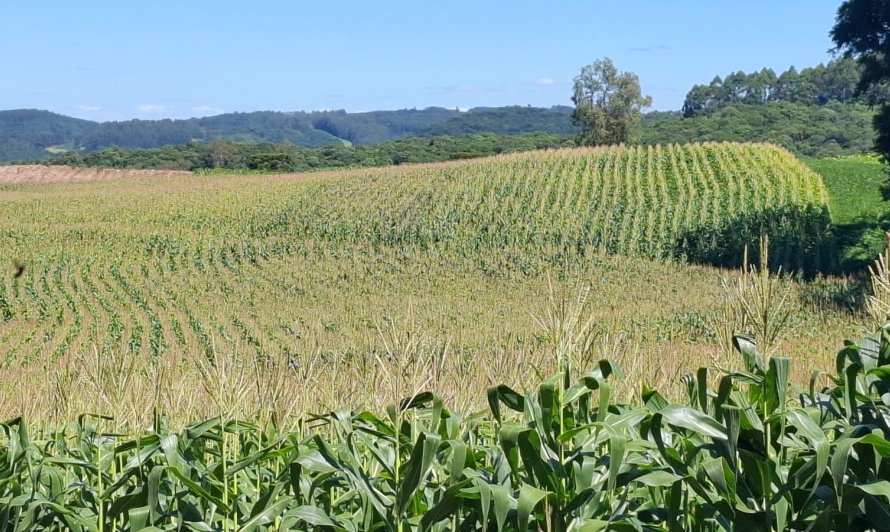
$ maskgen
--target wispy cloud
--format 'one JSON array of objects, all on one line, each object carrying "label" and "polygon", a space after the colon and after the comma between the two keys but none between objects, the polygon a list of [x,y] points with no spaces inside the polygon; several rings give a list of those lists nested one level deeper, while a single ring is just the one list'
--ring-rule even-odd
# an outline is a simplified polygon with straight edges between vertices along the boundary
[{"label": "wispy cloud", "polygon": [[625,50],[629,52],[639,53],[643,53],[663,51],[668,51],[672,49],[669,45],[661,44],[649,46],[630,47]]},{"label": "wispy cloud", "polygon": [[527,82],[524,84],[533,86],[546,88],[549,87],[560,87],[565,86],[570,84],[570,82],[565,80],[554,79],[549,77],[540,77],[532,81]]},{"label": "wispy cloud", "polygon": [[79,104],[75,105],[75,109],[79,111],[88,112],[98,112],[103,110],[103,107],[94,105],[87,105]]},{"label": "wispy cloud", "polygon": [[142,104],[136,106],[136,110],[140,113],[145,114],[156,114],[163,113],[169,109],[166,105],[152,104]]},{"label": "wispy cloud", "polygon": [[205,116],[209,116],[221,114],[225,112],[222,108],[212,106],[208,105],[202,105],[191,108],[193,112],[201,114]]}]

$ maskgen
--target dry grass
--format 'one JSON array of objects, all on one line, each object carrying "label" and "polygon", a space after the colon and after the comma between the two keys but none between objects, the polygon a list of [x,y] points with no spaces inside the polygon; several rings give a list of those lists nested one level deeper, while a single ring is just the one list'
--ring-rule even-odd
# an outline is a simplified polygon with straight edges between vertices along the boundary
[{"label": "dry grass", "polygon": [[86,168],[76,168],[61,166],[33,165],[14,165],[12,166],[0,166],[0,184],[29,184],[68,183],[86,181],[98,181],[127,179],[188,178],[192,176],[191,172],[163,170],[133,170]]}]

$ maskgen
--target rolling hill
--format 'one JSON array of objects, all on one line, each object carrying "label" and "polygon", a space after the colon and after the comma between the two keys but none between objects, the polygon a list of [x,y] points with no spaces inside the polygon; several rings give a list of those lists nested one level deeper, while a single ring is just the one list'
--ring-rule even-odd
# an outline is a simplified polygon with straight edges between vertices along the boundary
[{"label": "rolling hill", "polygon": [[[738,265],[744,245],[755,243],[764,227],[769,229],[774,262],[793,269],[831,268],[832,256],[826,190],[821,178],[785,151],[770,145],[709,143],[702,144],[537,151],[456,162],[289,175],[182,176],[144,173],[117,180],[77,170],[76,183],[53,183],[48,179],[10,179],[0,190],[0,253],[28,264],[23,279],[0,279],[0,313],[6,316],[0,359],[40,359],[82,346],[126,343],[151,359],[174,346],[184,352],[211,349],[209,331],[216,331],[216,342],[239,337],[266,350],[279,349],[275,324],[282,314],[264,306],[272,298],[290,293],[286,285],[269,284],[264,276],[297,260],[332,262],[352,260],[376,271],[400,271],[412,264],[447,270],[457,264],[474,276],[538,275],[555,267],[582,267],[595,257],[621,256],[633,259],[673,258],[718,265]],[[235,286],[248,292],[252,326],[243,321],[244,310],[232,305]],[[311,270],[290,272],[295,280],[311,274]]]},{"label": "rolling hill", "polygon": [[228,113],[209,117],[178,120],[134,120],[100,123],[72,118],[47,111],[31,110],[0,111],[0,162],[35,160],[48,156],[52,147],[71,150],[96,151],[115,146],[123,148],[153,148],[221,138],[236,142],[288,142],[298,146],[311,147],[348,144],[369,145],[414,136],[460,135],[485,132],[512,134],[535,132],[562,134],[574,134],[569,108],[559,106],[548,109],[524,107],[480,108],[464,112],[436,107],[421,110],[413,109],[351,113],[342,111],[298,112],[261,111],[245,113]]},{"label": "rolling hill", "polygon": [[[79,153],[96,152],[110,147],[149,149],[172,145],[183,146],[190,142],[206,143],[216,137],[244,144],[287,142],[298,147],[370,146],[414,137],[418,138],[488,134],[507,136],[535,133],[558,135],[568,140],[578,131],[571,123],[571,108],[564,106],[545,108],[510,106],[475,108],[465,112],[434,107],[421,110],[413,109],[351,113],[343,111],[230,113],[209,117],[184,120],[135,120],[101,123],[75,119],[46,111],[24,110],[0,111],[0,162],[40,160],[59,150],[74,150]],[[681,112],[652,112],[643,116],[642,141],[645,145],[711,141],[766,142],[776,144],[800,156],[819,157],[861,154],[871,149],[875,137],[870,122],[874,112],[865,105],[832,102],[822,105],[778,101],[762,104],[738,103],[701,111],[686,118]],[[117,166],[132,167],[129,161],[115,156]]]},{"label": "rolling hill", "polygon": [[93,122],[69,117],[47,111],[29,110],[0,111],[0,161],[26,160],[39,159],[47,156],[46,148],[53,146],[70,143],[97,124]]},{"label": "rolling hill", "polygon": [[[0,279],[0,400],[9,420],[2,425],[9,449],[2,495],[21,529],[33,529],[31,514],[58,528],[91,529],[96,499],[123,530],[188,523],[226,522],[224,497],[240,512],[230,528],[248,529],[270,513],[249,514],[268,502],[323,524],[360,511],[358,476],[389,482],[392,464],[404,459],[405,478],[420,478],[418,462],[439,463],[436,478],[471,491],[495,485],[504,517],[526,498],[506,485],[511,437],[561,439],[555,428],[544,433],[532,425],[552,413],[584,432],[563,432],[602,455],[572,451],[593,474],[577,484],[592,494],[591,477],[604,487],[625,441],[615,427],[628,426],[627,453],[636,453],[615,482],[638,482],[641,464],[678,486],[681,478],[724,481],[722,465],[717,478],[675,475],[658,461],[666,444],[650,429],[663,423],[673,457],[690,451],[713,465],[705,440],[688,438],[690,419],[720,436],[750,418],[769,428],[769,419],[810,419],[804,409],[783,410],[773,386],[791,387],[835,365],[836,339],[857,328],[862,317],[813,302],[813,291],[836,285],[794,282],[647,257],[671,256],[719,262],[766,226],[776,259],[791,265],[831,250],[823,239],[827,212],[823,181],[784,150],[766,144],[705,144],[538,151],[458,162],[286,175],[166,175],[150,172],[52,169],[55,175],[0,177],[0,250],[9,272]],[[748,337],[742,337],[746,365],[729,355],[731,335],[747,323],[740,300],[769,321],[777,352],[796,359],[772,356],[765,371]],[[831,484],[828,452],[804,450],[794,460],[823,458],[824,486]],[[254,530],[322,528],[285,519]],[[846,439],[887,445],[869,426]],[[779,415],[752,407],[747,397],[771,397]],[[706,408],[734,398],[722,422],[713,421]],[[845,390],[824,391],[833,412],[843,408]],[[786,432],[790,452],[801,450],[797,421]],[[418,493],[448,496],[440,480],[431,480]],[[814,483],[793,480],[796,499],[806,499]],[[742,433],[743,453],[768,439]],[[540,464],[539,440],[520,442]],[[573,406],[563,407],[555,383],[580,379],[561,388]],[[457,485],[449,471],[486,481]],[[397,500],[398,488],[386,487],[379,500]],[[722,380],[710,393],[703,385],[715,374]],[[512,420],[527,407],[528,428]],[[398,458],[398,440],[416,446]],[[472,507],[467,528],[482,528]],[[841,424],[832,417],[823,423],[828,434]],[[639,483],[638,500],[656,488]],[[713,373],[689,368],[720,365]],[[452,521],[428,529],[453,530]],[[846,369],[834,382],[856,375]]]}]

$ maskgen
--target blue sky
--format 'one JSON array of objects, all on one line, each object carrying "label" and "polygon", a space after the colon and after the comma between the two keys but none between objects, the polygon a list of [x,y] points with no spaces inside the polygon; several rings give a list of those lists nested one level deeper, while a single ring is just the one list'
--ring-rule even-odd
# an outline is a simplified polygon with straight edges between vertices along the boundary
[{"label": "blue sky", "polygon": [[8,1],[0,4],[0,48],[3,52],[3,73],[0,79],[0,109],[37,108],[94,120],[177,118],[234,111],[342,109],[357,111],[435,106],[462,107],[509,105],[570,105],[570,82],[582,66],[606,55],[621,69],[637,73],[656,110],[678,109],[689,87],[730,71],[811,66],[831,59],[829,32],[840,0],[700,0],[548,1],[326,1],[322,2],[198,0],[165,1]]}]

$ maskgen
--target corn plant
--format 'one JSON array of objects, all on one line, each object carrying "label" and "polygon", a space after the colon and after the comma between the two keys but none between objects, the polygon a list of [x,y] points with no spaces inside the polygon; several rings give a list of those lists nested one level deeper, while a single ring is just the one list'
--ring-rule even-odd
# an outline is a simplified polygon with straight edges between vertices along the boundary
[{"label": "corn plant", "polygon": [[751,337],[736,336],[734,345],[744,364],[740,371],[717,374],[716,388],[706,367],[686,379],[688,402],[671,404],[657,391],[644,387],[638,403],[623,404],[613,400],[611,381],[622,374],[615,364],[603,360],[574,379],[570,359],[532,392],[523,395],[503,384],[488,390],[489,414],[461,415],[448,409],[440,397],[419,391],[387,409],[383,417],[366,410],[333,412],[308,418],[295,432],[281,432],[276,426],[216,418],[172,432],[159,414],[150,432],[137,438],[101,430],[105,418],[85,415],[70,425],[34,436],[20,418],[0,424],[0,529],[136,530],[149,527],[203,530],[277,530],[294,528],[326,530],[551,530],[642,529],[695,530],[854,530],[887,528],[890,508],[889,455],[890,323],[877,334],[846,346],[838,355],[836,370],[825,388],[817,388],[815,378],[794,397],[787,357],[762,358]]}]

